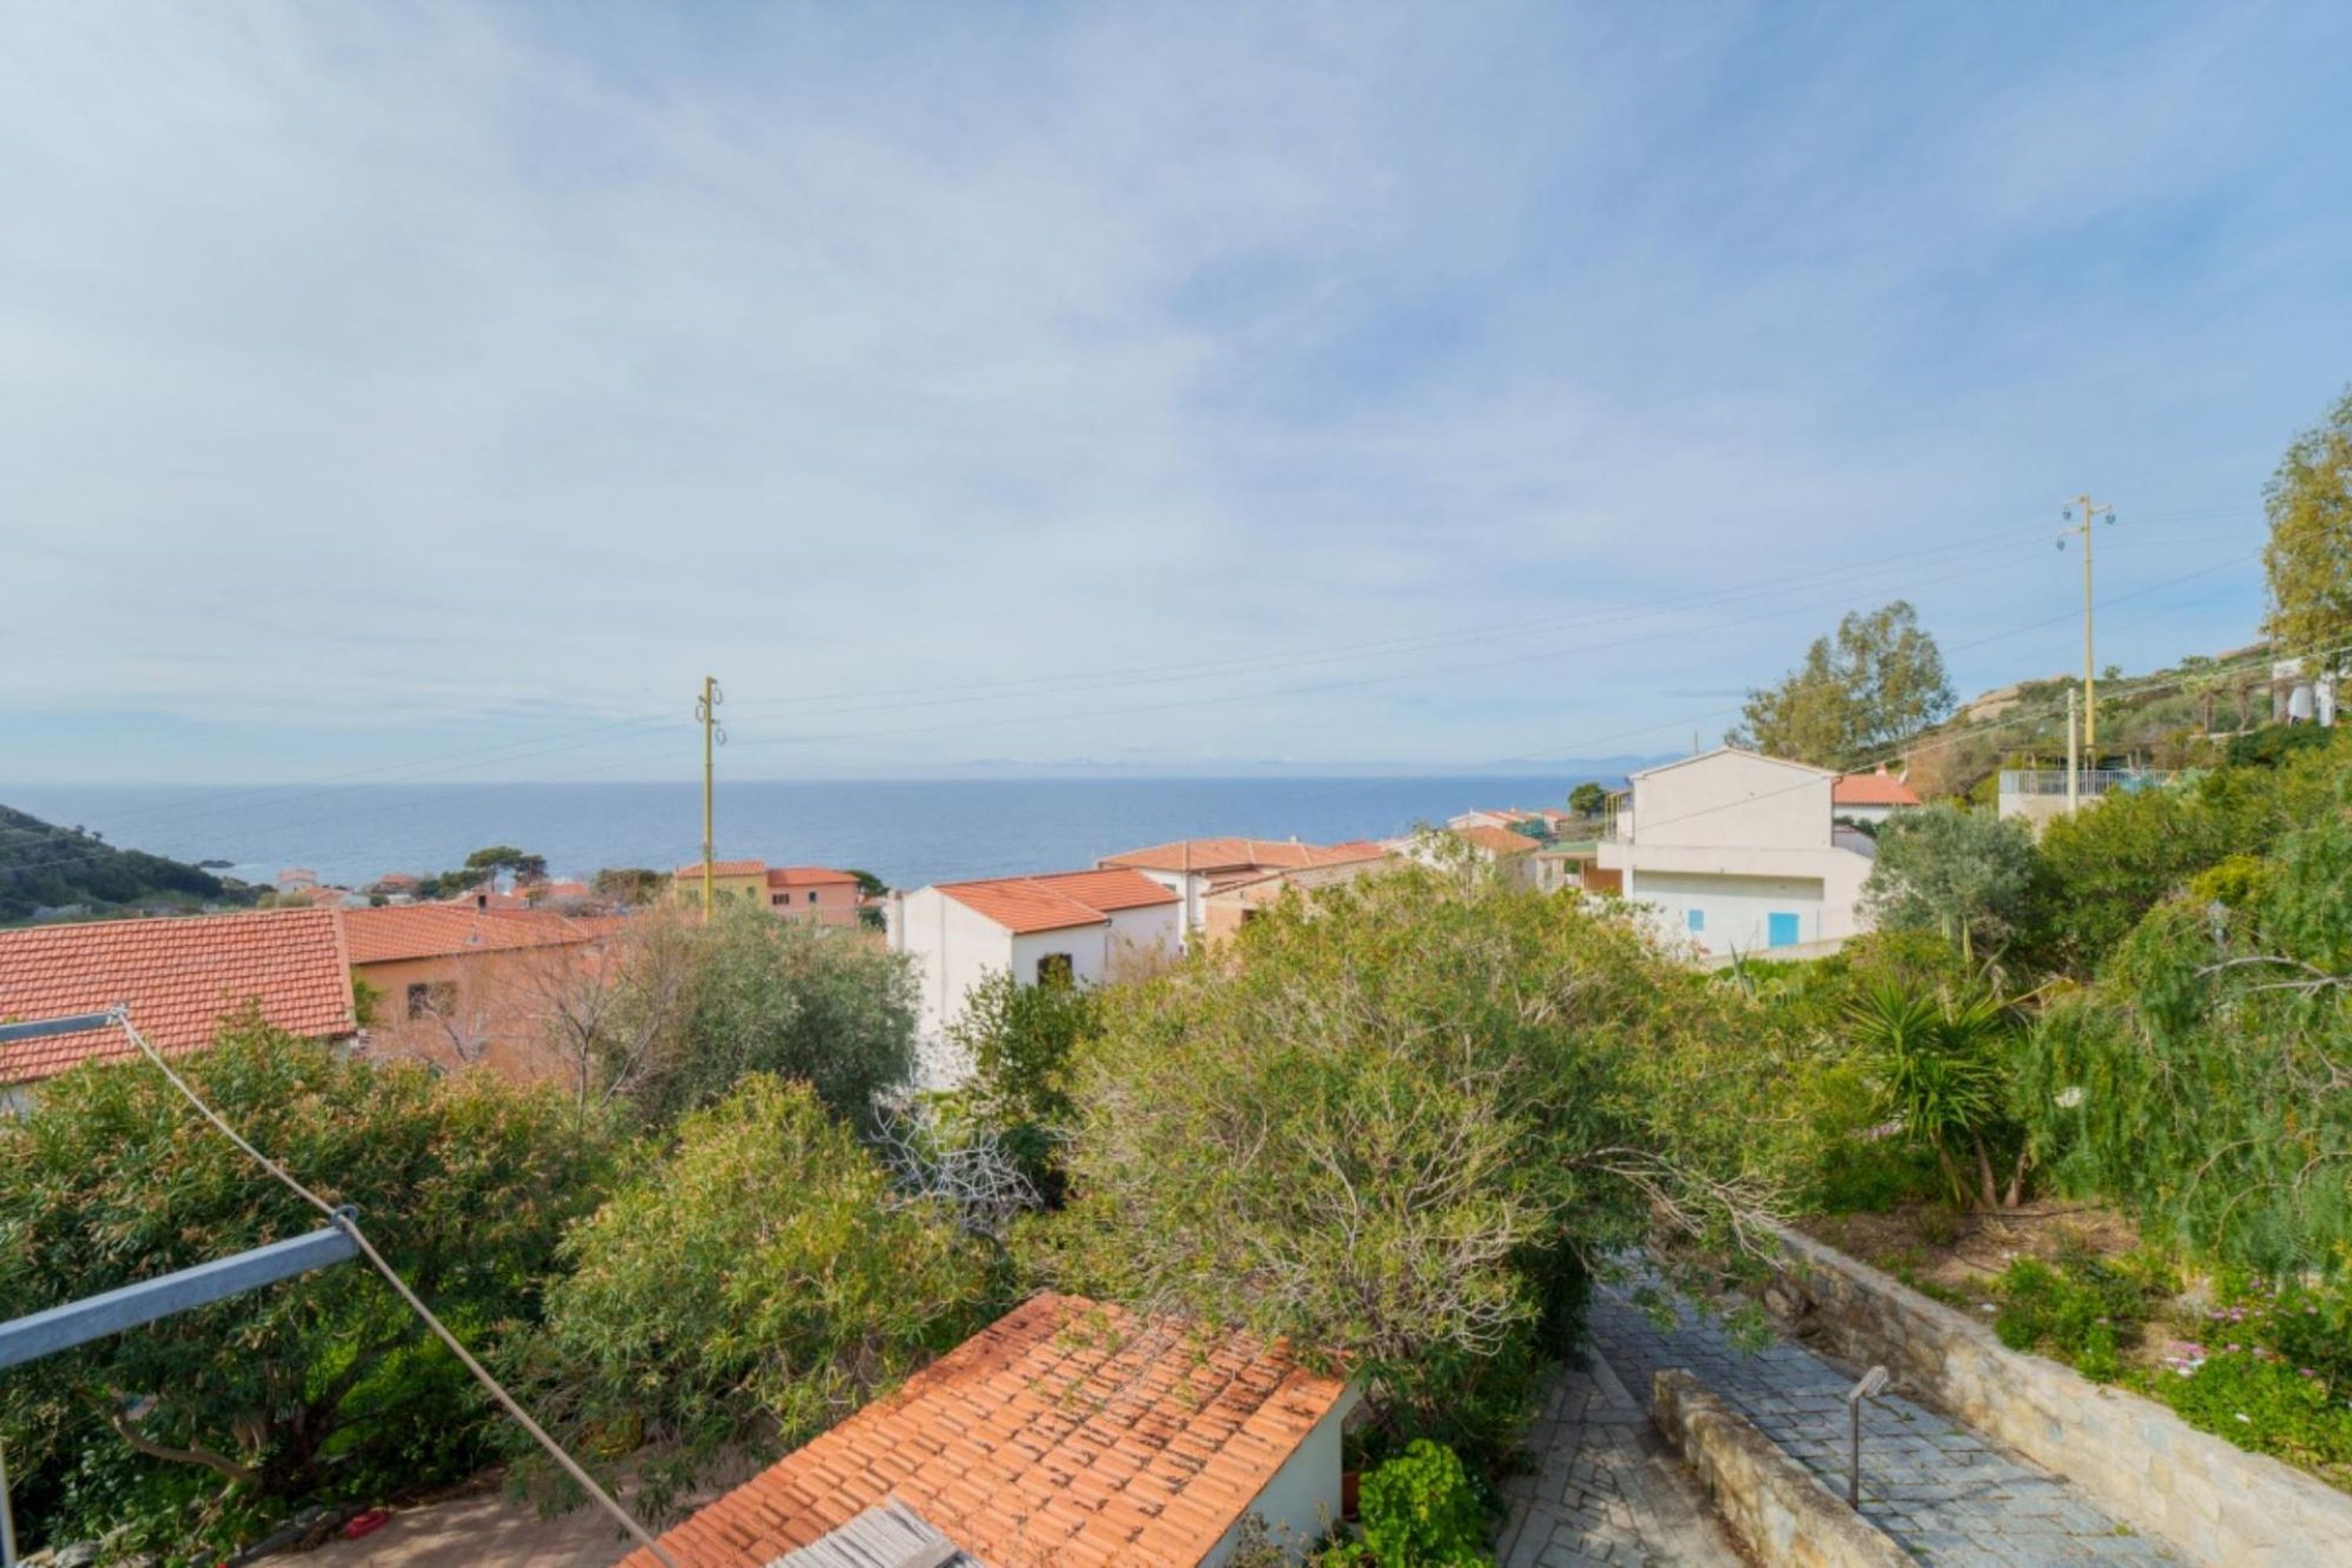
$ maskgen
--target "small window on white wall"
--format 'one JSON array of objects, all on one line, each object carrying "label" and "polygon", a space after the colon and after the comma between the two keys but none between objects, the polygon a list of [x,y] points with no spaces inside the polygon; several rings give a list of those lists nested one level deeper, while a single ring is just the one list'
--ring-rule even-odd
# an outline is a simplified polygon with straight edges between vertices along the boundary
[{"label": "small window on white wall", "polygon": [[1038,984],[1067,986],[1074,982],[1074,962],[1072,954],[1066,952],[1053,952],[1040,955],[1036,967],[1036,980]]},{"label": "small window on white wall", "polygon": [[1705,930],[1705,911],[1698,909],[1691,909],[1686,911],[1686,928],[1692,933],[1703,933]]}]

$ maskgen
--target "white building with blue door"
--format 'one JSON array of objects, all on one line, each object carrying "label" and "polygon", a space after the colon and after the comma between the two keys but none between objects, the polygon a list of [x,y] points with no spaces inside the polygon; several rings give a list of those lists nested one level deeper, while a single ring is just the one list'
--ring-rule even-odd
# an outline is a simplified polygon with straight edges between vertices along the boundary
[{"label": "white building with blue door", "polygon": [[1596,866],[1619,874],[1622,897],[1645,910],[1663,933],[1712,956],[1836,943],[1864,929],[1860,898],[1875,847],[1866,834],[1834,824],[1834,773],[1727,746],[1633,773],[1613,820],[1596,847]]}]

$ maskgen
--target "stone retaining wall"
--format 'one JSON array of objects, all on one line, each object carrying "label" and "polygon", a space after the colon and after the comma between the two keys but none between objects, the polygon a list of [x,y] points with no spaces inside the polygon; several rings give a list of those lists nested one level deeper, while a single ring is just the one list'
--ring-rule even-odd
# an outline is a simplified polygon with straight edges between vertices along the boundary
[{"label": "stone retaining wall", "polygon": [[1699,1476],[1717,1510],[1737,1536],[1767,1568],[1916,1568],[1907,1554],[1737,1412],[1712,1394],[1687,1371],[1668,1368],[1654,1374],[1651,1415],[1660,1433]]},{"label": "stone retaining wall", "polygon": [[1783,1231],[1785,1263],[1766,1293],[1767,1306],[1803,1335],[1850,1363],[1885,1364],[1904,1389],[2069,1480],[2112,1514],[2172,1544],[2196,1563],[2231,1568],[2352,1568],[2352,1497],[2266,1456],[2251,1454],[2190,1426],[2170,1410],[2135,1394],[2093,1383],[2055,1361],[2008,1350],[1986,1326],[1808,1237]]}]

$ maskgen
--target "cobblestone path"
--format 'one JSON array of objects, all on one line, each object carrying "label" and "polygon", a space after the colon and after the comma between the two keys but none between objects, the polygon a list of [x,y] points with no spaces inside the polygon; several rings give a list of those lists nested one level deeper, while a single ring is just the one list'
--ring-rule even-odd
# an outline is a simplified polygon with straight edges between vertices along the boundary
[{"label": "cobblestone path", "polygon": [[1497,1552],[1504,1568],[1736,1568],[1742,1564],[1695,1481],[1654,1434],[1643,1400],[1637,1403],[1601,1361],[1586,1369],[1568,1369],[1555,1384],[1529,1445],[1539,1465],[1537,1473],[1509,1477],[1503,1488],[1513,1508]]},{"label": "cobblestone path", "polygon": [[[1908,1400],[1888,1396],[1866,1405],[1863,1433],[1862,1513],[1921,1562],[1937,1568],[2082,1568],[2085,1565],[2177,1564],[2180,1559],[2102,1513],[2058,1479]],[[1679,1328],[1666,1332],[1622,1300],[1601,1291],[1592,1301],[1591,1326],[1596,1349],[1627,1388],[1646,1399],[1653,1373],[1661,1368],[1684,1367],[1843,1497],[1846,1480],[1847,1390],[1854,1379],[1801,1347],[1780,1341],[1755,1353],[1736,1349],[1716,1326],[1685,1314]]]}]

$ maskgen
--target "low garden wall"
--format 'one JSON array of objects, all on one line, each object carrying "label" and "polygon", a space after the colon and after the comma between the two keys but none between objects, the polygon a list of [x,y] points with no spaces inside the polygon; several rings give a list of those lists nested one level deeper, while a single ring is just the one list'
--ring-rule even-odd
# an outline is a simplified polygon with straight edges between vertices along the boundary
[{"label": "low garden wall", "polygon": [[2232,1568],[2352,1568],[2352,1497],[2269,1457],[2246,1452],[2189,1426],[2165,1407],[2123,1390],[2095,1384],[2053,1360],[2008,1350],[1990,1328],[1808,1237],[1782,1231],[1783,1258],[1765,1304],[1804,1336],[1850,1363],[1885,1364],[1904,1389],[2069,1480],[2116,1518],[2167,1542],[2198,1563]]},{"label": "low garden wall", "polygon": [[1895,1542],[1863,1519],[1810,1472],[1682,1369],[1665,1369],[1654,1373],[1651,1399],[1652,1419],[1666,1441],[1696,1472],[1724,1521],[1767,1568],[1916,1568],[1911,1559]]}]

